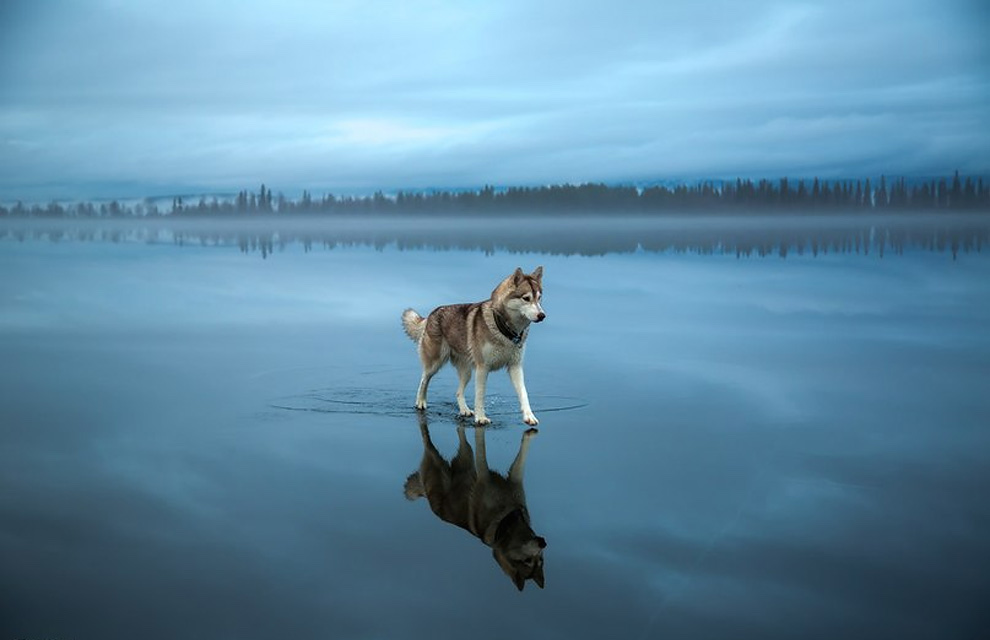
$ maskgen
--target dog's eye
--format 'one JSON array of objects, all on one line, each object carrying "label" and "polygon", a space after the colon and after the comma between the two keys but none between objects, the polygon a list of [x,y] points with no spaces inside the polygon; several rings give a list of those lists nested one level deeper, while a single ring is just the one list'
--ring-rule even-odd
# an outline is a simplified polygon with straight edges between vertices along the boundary
[{"label": "dog's eye", "polygon": [[523,300],[527,302],[529,302],[532,300],[532,296],[529,294],[527,294],[523,296]]}]

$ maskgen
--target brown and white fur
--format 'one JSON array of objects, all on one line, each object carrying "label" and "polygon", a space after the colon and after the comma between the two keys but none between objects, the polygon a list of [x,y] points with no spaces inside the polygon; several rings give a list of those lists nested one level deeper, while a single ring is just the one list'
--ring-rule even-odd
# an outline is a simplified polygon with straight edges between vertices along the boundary
[{"label": "brown and white fur", "polygon": [[[541,305],[543,267],[527,275],[519,267],[494,289],[489,299],[480,302],[448,305],[435,308],[425,319],[412,309],[405,310],[402,315],[403,327],[411,339],[417,343],[423,371],[414,406],[420,410],[426,410],[428,385],[432,377],[449,359],[457,369],[459,381],[456,396],[460,415],[466,417],[473,415],[476,425],[490,424],[484,408],[485,390],[488,373],[505,367],[518,396],[523,419],[526,424],[535,426],[538,421],[531,408],[524,380],[523,359],[530,323],[544,320],[546,315]],[[475,399],[473,412],[466,404],[464,390],[474,371],[475,377]]]}]

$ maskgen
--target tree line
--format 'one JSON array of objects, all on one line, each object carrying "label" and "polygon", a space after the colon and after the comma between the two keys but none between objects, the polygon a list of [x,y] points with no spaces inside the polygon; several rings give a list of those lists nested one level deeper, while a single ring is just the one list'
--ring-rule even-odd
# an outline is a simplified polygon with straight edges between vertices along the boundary
[{"label": "tree line", "polygon": [[0,205],[0,217],[72,217],[81,218],[145,216],[207,217],[332,214],[470,214],[554,213],[569,214],[629,213],[634,214],[682,213],[691,211],[808,212],[975,210],[990,211],[990,186],[982,178],[960,177],[958,172],[950,179],[946,178],[908,182],[904,177],[889,181],[883,175],[876,183],[866,180],[766,180],[704,181],[696,184],[658,185],[644,187],[591,183],[496,189],[493,185],[474,190],[399,191],[391,196],[379,191],[370,196],[336,196],[328,193],[316,199],[308,190],[294,201],[262,185],[257,193],[242,190],[234,198],[200,197],[193,202],[177,195],[166,209],[149,200],[133,204],[83,202],[72,204],[25,205],[19,202],[9,207]]}]

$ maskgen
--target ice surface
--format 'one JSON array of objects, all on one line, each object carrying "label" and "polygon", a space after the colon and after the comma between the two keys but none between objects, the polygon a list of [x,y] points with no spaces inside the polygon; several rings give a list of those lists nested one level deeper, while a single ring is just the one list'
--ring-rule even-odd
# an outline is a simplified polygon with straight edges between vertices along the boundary
[{"label": "ice surface", "polygon": [[[733,255],[638,251],[589,256],[474,250],[289,244],[262,259],[231,244],[7,240],[0,245],[0,553],[0,630],[5,637],[445,637],[453,629],[471,629],[473,637],[963,637],[986,621],[990,462],[990,259],[983,253],[909,250],[886,258],[855,253],[738,259]],[[513,268],[545,267],[547,321],[532,329],[525,374],[541,430],[528,455],[526,490],[534,529],[546,538],[546,588],[517,593],[480,542],[403,497],[403,482],[419,463],[422,447],[413,401],[419,374],[414,348],[399,327],[401,309],[481,299]],[[523,430],[509,382],[501,371],[489,377],[495,423],[487,434],[489,463],[507,470]],[[431,386],[430,432],[444,456],[457,447],[453,371],[448,369]]]}]

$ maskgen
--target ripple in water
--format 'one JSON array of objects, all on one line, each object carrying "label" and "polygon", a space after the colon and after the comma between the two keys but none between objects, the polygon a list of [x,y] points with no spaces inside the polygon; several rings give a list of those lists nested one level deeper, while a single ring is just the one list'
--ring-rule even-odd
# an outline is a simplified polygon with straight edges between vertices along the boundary
[{"label": "ripple in water", "polygon": [[[400,417],[414,416],[413,394],[393,390],[367,387],[341,388],[319,388],[300,394],[277,398],[268,403],[271,408],[282,410],[354,415],[361,414]],[[550,395],[529,395],[535,414],[574,410],[587,406],[588,402],[578,397]],[[490,417],[503,416],[515,416],[520,413],[516,396],[491,395],[486,400],[486,412]],[[427,413],[430,418],[457,418],[457,406],[453,401],[434,401],[430,403]]]}]

